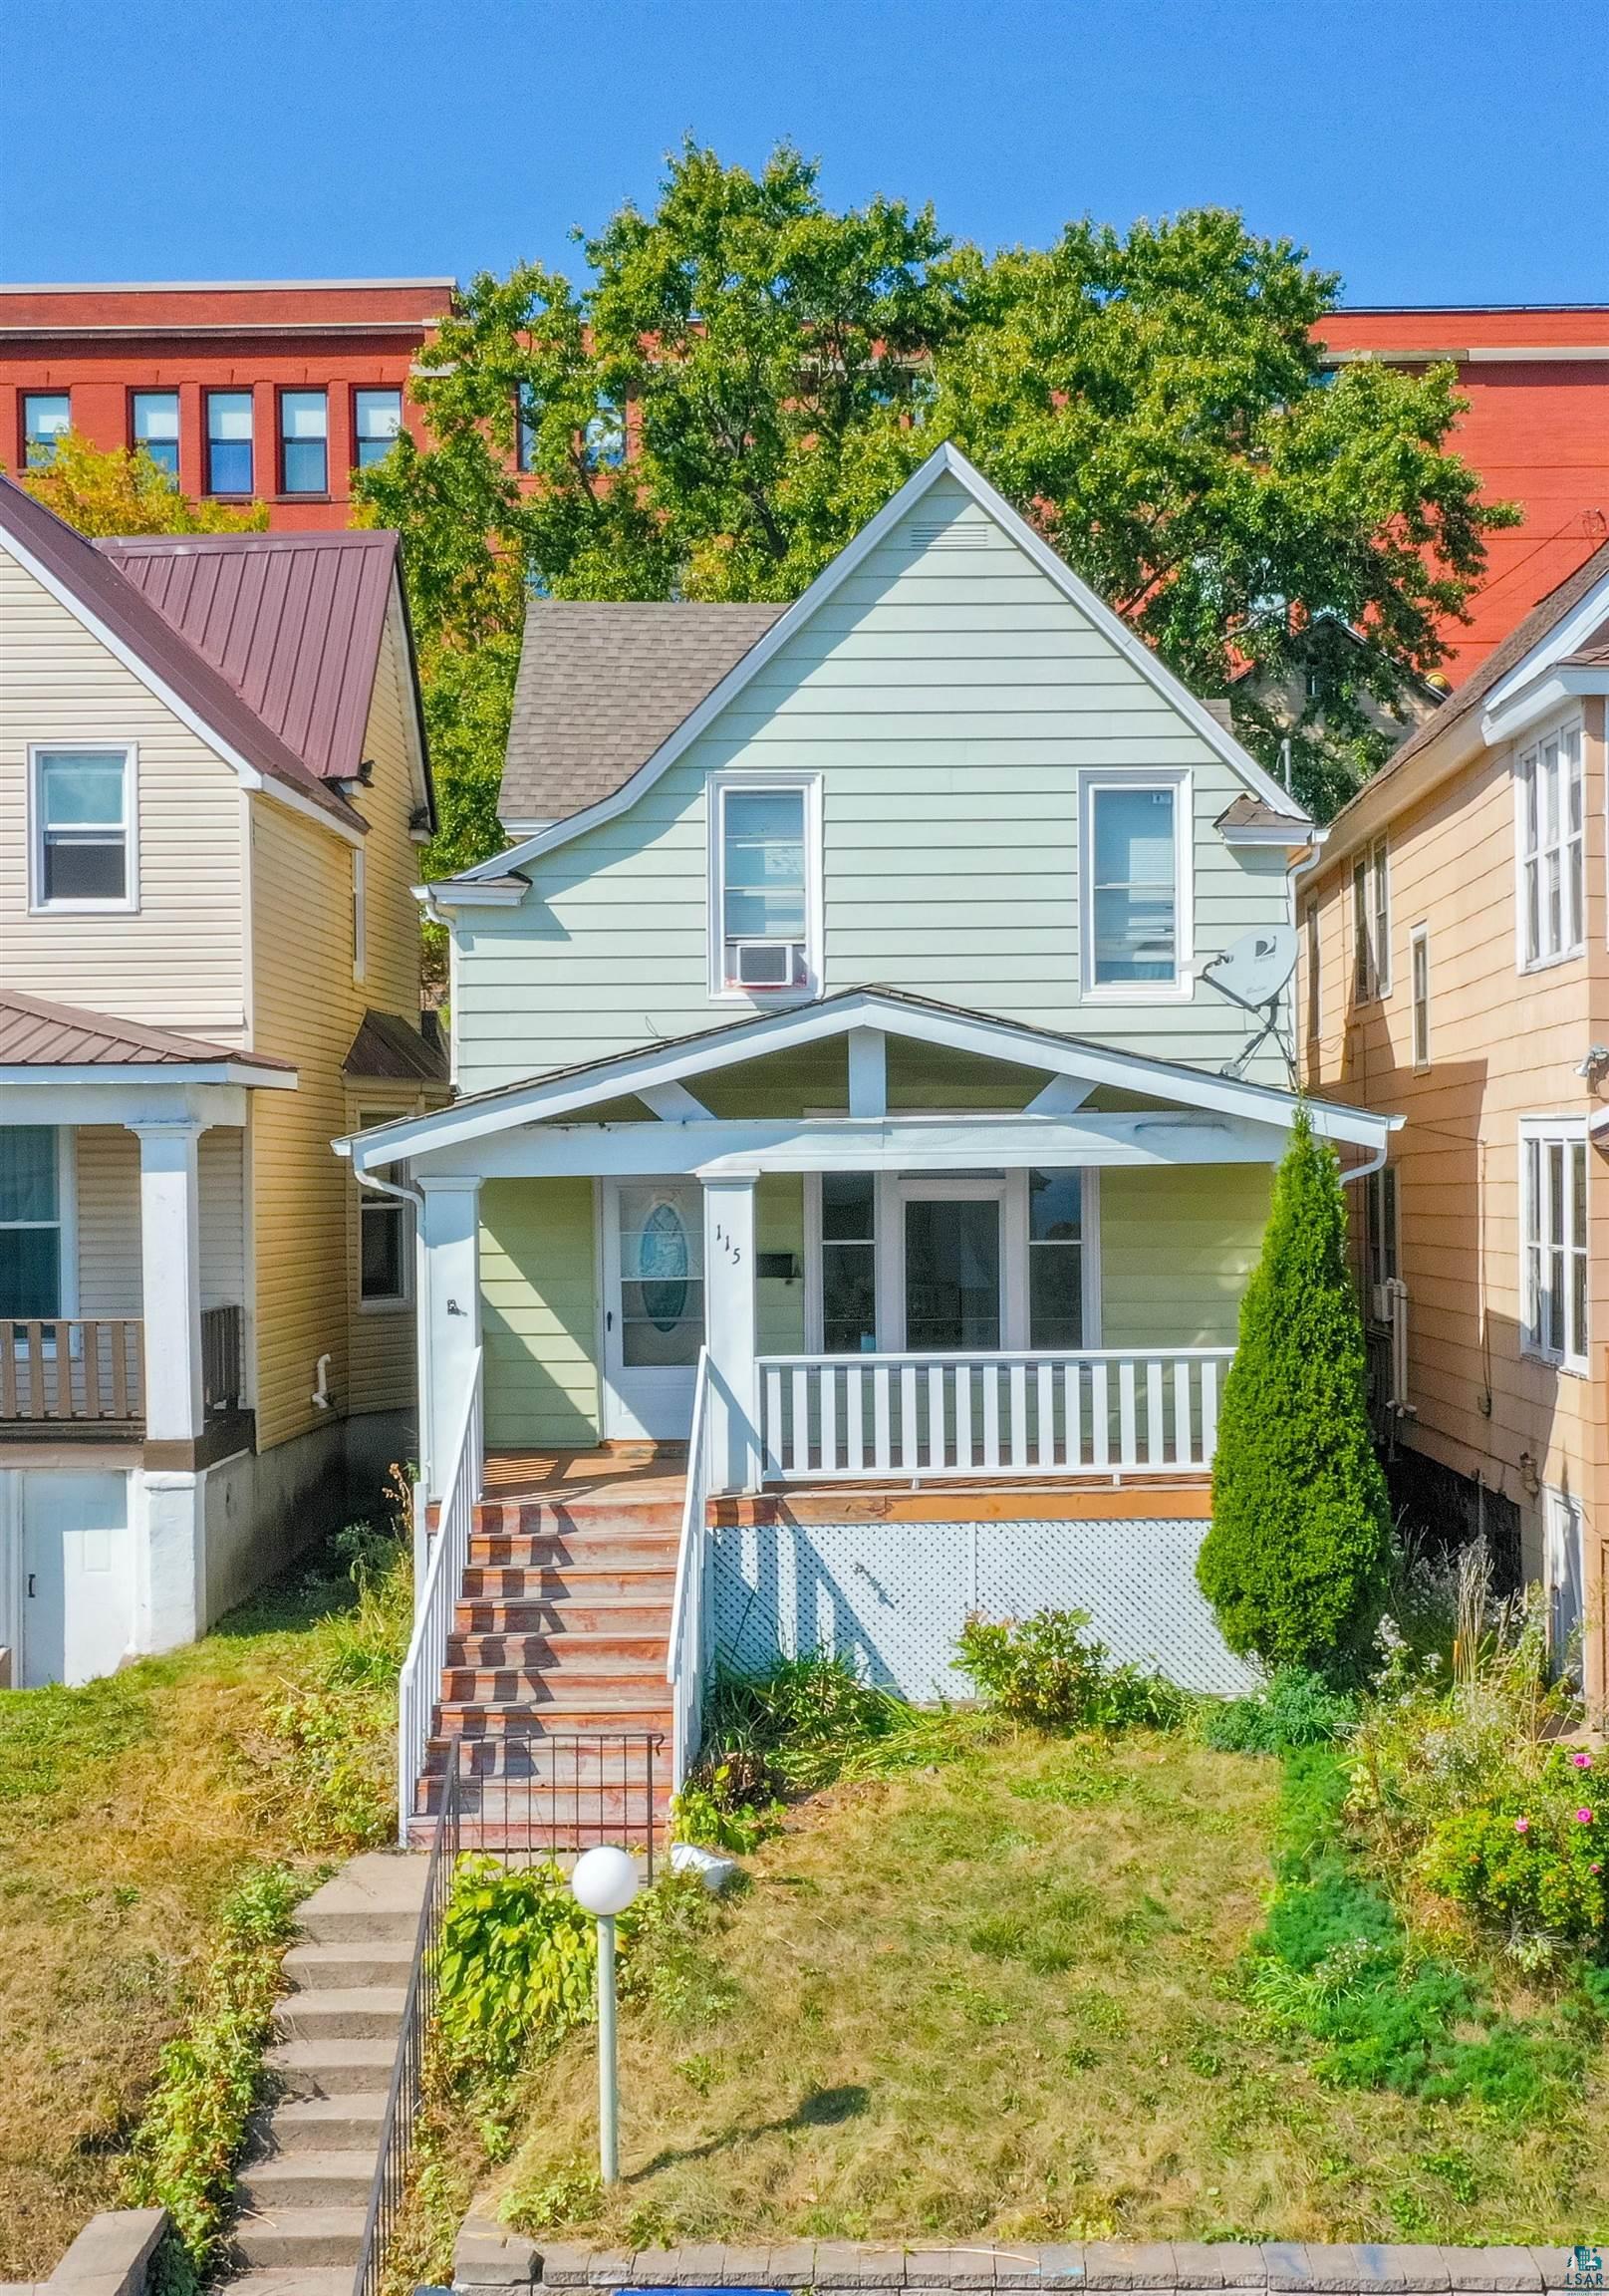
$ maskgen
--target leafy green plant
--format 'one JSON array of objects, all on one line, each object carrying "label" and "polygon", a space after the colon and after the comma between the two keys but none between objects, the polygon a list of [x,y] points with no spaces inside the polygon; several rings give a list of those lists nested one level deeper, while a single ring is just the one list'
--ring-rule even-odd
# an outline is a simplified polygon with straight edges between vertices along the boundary
[{"label": "leafy green plant", "polygon": [[286,1867],[269,1866],[250,1874],[231,1895],[220,1916],[220,1945],[201,1979],[199,2013],[187,2032],[163,2049],[155,2085],[133,2141],[127,2182],[130,2205],[165,2205],[173,2219],[182,2257],[169,2256],[163,2268],[175,2296],[188,2270],[204,2275],[219,2257],[232,2206],[234,2169],[261,2087],[263,2056],[280,1981],[280,1963],[304,1884]]},{"label": "leafy green plant", "polygon": [[815,1652],[777,1661],[754,1673],[717,1668],[705,1714],[705,1737],[716,1764],[727,1770],[726,1794],[733,1803],[757,1803],[815,1790],[839,1776],[848,1764],[878,1744],[903,1740],[917,1724],[916,1712],[897,1693],[868,1683],[846,1655]]},{"label": "leafy green plant", "polygon": [[958,1663],[978,1688],[987,1707],[1014,1722],[1049,1731],[1146,1726],[1172,1729],[1183,1720],[1187,1704],[1182,1692],[1160,1675],[1145,1673],[1130,1664],[1110,1665],[1106,1646],[1086,1631],[1092,1622],[1086,1611],[1045,1609],[1023,1619],[991,1620],[975,1612],[967,1618],[956,1645]]},{"label": "leafy green plant", "polygon": [[1299,1110],[1277,1178],[1261,1254],[1242,1300],[1236,1353],[1225,1383],[1213,1472],[1212,1519],[1198,1558],[1198,1577],[1231,1648],[1274,1667],[1297,1665],[1354,1678],[1362,1670],[1383,1606],[1392,1536],[1389,1502],[1367,1419],[1363,1333],[1347,1257],[1347,1218],[1336,1157]]},{"label": "leafy green plant", "polygon": [[1353,1693],[1335,1690],[1321,1675],[1308,1668],[1291,1666],[1277,1669],[1262,1688],[1246,1696],[1211,1704],[1203,1709],[1198,1726],[1203,1742],[1221,1751],[1274,1756],[1298,1747],[1318,1745],[1350,1737],[1359,1722],[1359,1702]]},{"label": "leafy green plant", "polygon": [[559,1866],[547,1863],[522,1870],[507,1870],[490,1858],[465,1858],[458,1866],[438,1947],[438,2024],[448,2062],[494,2073],[513,2071],[536,2036],[551,2041],[594,2014],[597,1945],[595,1922],[577,1903]]},{"label": "leafy green plant", "polygon": [[1483,1921],[1502,1930],[1517,1958],[1540,1962],[1562,1946],[1580,1945],[1600,1954],[1609,1948],[1609,1809],[1594,1790],[1594,1757],[1585,1747],[1550,1749],[1532,1790],[1511,1785],[1493,1801],[1443,1819],[1433,1830],[1421,1866],[1431,1888],[1470,1907]]},{"label": "leafy green plant", "polygon": [[777,1831],[780,1819],[776,1803],[761,1807],[735,1797],[733,1764],[719,1761],[686,1782],[674,1798],[671,1809],[673,1840],[714,1850],[736,1857],[749,1856]]}]

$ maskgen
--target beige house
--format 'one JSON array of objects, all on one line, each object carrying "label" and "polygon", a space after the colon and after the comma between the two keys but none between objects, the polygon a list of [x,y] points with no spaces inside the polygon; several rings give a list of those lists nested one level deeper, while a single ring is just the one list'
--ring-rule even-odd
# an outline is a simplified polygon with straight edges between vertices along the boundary
[{"label": "beige house", "polygon": [[328,1522],[370,1499],[389,1462],[410,1455],[413,1253],[405,1204],[362,1195],[329,1143],[355,1125],[417,1112],[444,1097],[443,1058],[420,1029],[415,846],[431,827],[431,800],[395,536],[384,534],[202,536],[90,543],[0,479],[0,1633],[13,1681],[80,1680],[193,1635]]},{"label": "beige house", "polygon": [[1548,596],[1343,811],[1297,889],[1302,965],[1298,1027],[1303,1080],[1312,1092],[1406,1115],[1385,1168],[1368,1183],[1359,1244],[1365,1298],[1377,1336],[1379,1396],[1400,1454],[1404,1495],[1421,1518],[1484,1530],[1512,1575],[1546,1583],[1560,1652],[1579,1634],[1588,1693],[1601,1701],[1605,1688],[1604,1592],[1609,1536],[1609,907],[1606,882],[1606,699],[1609,695],[1609,547]]}]

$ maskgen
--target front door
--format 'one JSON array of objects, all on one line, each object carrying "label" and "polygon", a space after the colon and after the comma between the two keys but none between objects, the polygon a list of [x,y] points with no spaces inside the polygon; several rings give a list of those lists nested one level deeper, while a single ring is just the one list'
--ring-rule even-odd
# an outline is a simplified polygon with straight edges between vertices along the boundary
[{"label": "front door", "polygon": [[29,1472],[19,1474],[23,1573],[21,1680],[25,1688],[57,1682],[80,1684],[114,1672],[132,1647],[134,1619],[133,1538],[128,1523],[127,1475]]},{"label": "front door", "polygon": [[696,1362],[704,1337],[702,1192],[696,1181],[619,1181],[604,1184],[604,1430],[605,1438],[685,1441],[690,1430]]},{"label": "front door", "polygon": [[1004,1183],[902,1182],[901,1242],[904,1266],[904,1347],[911,1352],[999,1350],[1003,1336],[1002,1228]]}]

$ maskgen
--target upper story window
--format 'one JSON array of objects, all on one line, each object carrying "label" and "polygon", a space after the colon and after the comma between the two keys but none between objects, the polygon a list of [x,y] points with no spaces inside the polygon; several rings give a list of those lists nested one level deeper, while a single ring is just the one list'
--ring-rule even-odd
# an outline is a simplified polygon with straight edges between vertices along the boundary
[{"label": "upper story window", "polygon": [[36,910],[126,910],[135,907],[134,796],[134,752],[131,746],[36,747],[31,753],[32,867],[32,907]]},{"label": "upper story window", "polygon": [[367,468],[384,459],[400,434],[402,427],[402,395],[400,389],[366,388],[355,392],[354,419],[357,468]]},{"label": "upper story window", "polygon": [[279,398],[281,444],[281,484],[283,493],[321,495],[328,491],[328,404],[324,391],[282,391]]},{"label": "upper story window", "polygon": [[541,410],[534,385],[525,382],[518,387],[516,397],[515,446],[517,470],[523,473],[533,469],[536,461],[538,428]]},{"label": "upper story window", "polygon": [[134,447],[141,449],[176,485],[179,475],[179,396],[175,391],[132,393],[132,434]]},{"label": "upper story window", "polygon": [[25,467],[32,469],[48,466],[54,458],[59,439],[71,429],[71,400],[69,392],[56,393],[24,393],[22,401],[23,425],[23,458]]},{"label": "upper story window", "polygon": [[1411,935],[1412,1056],[1414,1068],[1423,1070],[1431,1064],[1430,1014],[1430,983],[1428,926],[1420,925]]},{"label": "upper story window", "polygon": [[1583,1373],[1587,1370],[1587,1136],[1581,1120],[1526,1119],[1521,1122],[1521,1241],[1522,1338],[1524,1350]]},{"label": "upper story window", "polygon": [[215,495],[251,494],[253,487],[253,395],[248,391],[209,391],[206,395],[206,491]]},{"label": "upper story window", "polygon": [[819,783],[810,778],[791,781],[755,776],[714,777],[711,782],[712,838],[712,994],[720,995],[810,994],[820,981],[819,927],[820,887]]},{"label": "upper story window", "polygon": [[584,435],[585,457],[591,469],[615,469],[625,464],[628,452],[628,436],[625,416],[613,403],[605,401],[600,404],[599,411],[586,425]]},{"label": "upper story window", "polygon": [[1353,862],[1354,996],[1360,1002],[1387,995],[1391,986],[1391,931],[1389,853],[1387,841],[1383,836],[1357,855]]},{"label": "upper story window", "polygon": [[0,1316],[10,1319],[54,1318],[62,1312],[62,1226],[58,1132],[54,1126],[0,1126]]},{"label": "upper story window", "polygon": [[1584,850],[1582,728],[1579,719],[1553,729],[1519,755],[1517,765],[1520,968],[1546,966],[1580,954],[1584,947]]},{"label": "upper story window", "polygon": [[1190,954],[1189,780],[1183,775],[1140,780],[1124,775],[1085,775],[1082,845],[1084,854],[1083,977],[1087,995],[1132,999],[1188,993]]}]

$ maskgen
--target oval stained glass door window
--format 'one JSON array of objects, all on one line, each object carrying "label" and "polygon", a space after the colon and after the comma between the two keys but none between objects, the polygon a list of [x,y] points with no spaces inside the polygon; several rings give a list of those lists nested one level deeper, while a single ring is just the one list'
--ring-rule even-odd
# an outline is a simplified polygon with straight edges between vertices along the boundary
[{"label": "oval stained glass door window", "polygon": [[672,1203],[663,1201],[655,1206],[644,1222],[639,1241],[639,1273],[645,1313],[658,1330],[667,1334],[681,1320],[687,1308],[689,1264],[687,1236],[680,1213]]}]

